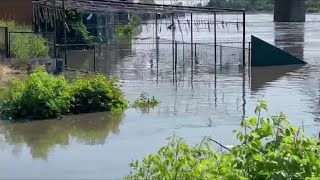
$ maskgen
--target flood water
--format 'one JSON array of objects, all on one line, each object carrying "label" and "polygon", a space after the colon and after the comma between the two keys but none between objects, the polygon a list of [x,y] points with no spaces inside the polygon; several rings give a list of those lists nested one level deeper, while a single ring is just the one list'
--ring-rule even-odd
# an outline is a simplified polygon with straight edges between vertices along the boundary
[{"label": "flood water", "polygon": [[[216,72],[212,64],[212,55],[209,48],[200,50],[197,64],[194,68],[193,77],[190,71],[190,64],[187,56],[184,63],[180,53],[177,74],[177,80],[173,82],[170,48],[163,50],[160,54],[161,60],[156,64],[154,54],[154,48],[144,49],[144,46],[132,44],[127,46],[127,52],[112,52],[116,59],[99,60],[97,69],[108,74],[116,75],[120,79],[121,87],[125,93],[128,100],[132,102],[143,91],[147,92],[159,99],[161,103],[158,107],[148,112],[143,112],[133,109],[128,109],[124,115],[105,113],[101,113],[67,117],[61,120],[53,120],[11,124],[2,121],[0,125],[0,179],[75,179],[79,178],[104,179],[119,179],[130,172],[129,164],[131,160],[140,159],[146,155],[157,151],[161,146],[165,145],[169,136],[177,135],[192,143],[199,143],[204,136],[210,136],[226,145],[237,143],[232,132],[238,128],[242,117],[252,115],[258,99],[262,97],[268,101],[270,114],[282,112],[286,113],[293,125],[303,126],[307,135],[312,136],[320,131],[320,94],[319,90],[320,50],[320,15],[307,15],[307,23],[291,23],[273,24],[271,14],[253,14],[247,16],[247,36],[255,35],[292,53],[308,62],[306,66],[293,66],[246,69],[244,72],[236,56],[231,56],[219,65]],[[241,32],[232,32],[231,27],[229,33],[219,40],[232,40],[240,37]],[[196,43],[211,37],[202,30],[195,32]],[[138,38],[147,37],[153,33],[145,26]],[[87,66],[76,60],[83,55],[75,53],[73,63],[80,66]],[[158,35],[163,39],[170,39],[171,34],[163,31]],[[182,37],[177,35],[178,40]],[[225,18],[232,18],[225,15]]]}]

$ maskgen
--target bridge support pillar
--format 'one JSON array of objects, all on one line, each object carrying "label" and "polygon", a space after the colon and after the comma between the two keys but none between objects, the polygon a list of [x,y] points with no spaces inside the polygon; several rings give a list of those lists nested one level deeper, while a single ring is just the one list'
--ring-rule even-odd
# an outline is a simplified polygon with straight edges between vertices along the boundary
[{"label": "bridge support pillar", "polygon": [[275,0],[274,11],[274,21],[277,22],[304,22],[306,18],[306,5],[305,0]]}]

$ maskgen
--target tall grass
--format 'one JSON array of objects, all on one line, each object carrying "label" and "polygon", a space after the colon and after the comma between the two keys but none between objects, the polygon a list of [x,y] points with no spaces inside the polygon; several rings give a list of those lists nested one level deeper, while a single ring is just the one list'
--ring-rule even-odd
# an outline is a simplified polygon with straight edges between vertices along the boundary
[{"label": "tall grass", "polygon": [[[11,33],[10,36],[10,53],[12,57],[22,60],[29,60],[33,58],[45,58],[49,56],[49,48],[47,44],[45,39],[40,35],[39,35],[32,33],[32,29],[31,26],[19,25],[17,24],[13,21],[4,21],[0,20],[0,27],[8,27],[9,32]],[[4,47],[5,43],[5,36],[4,31],[0,31],[0,47]],[[29,33],[24,33],[26,32],[31,32]]]}]

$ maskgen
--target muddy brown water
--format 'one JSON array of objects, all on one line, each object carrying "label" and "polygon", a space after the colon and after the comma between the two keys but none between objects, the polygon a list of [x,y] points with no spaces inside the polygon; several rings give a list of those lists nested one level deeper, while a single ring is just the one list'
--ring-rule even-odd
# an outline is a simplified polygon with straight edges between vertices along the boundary
[{"label": "muddy brown water", "polygon": [[[0,178],[22,179],[62,179],[71,178],[118,179],[130,172],[129,163],[135,159],[139,159],[150,153],[154,153],[167,142],[168,137],[175,134],[182,137],[191,143],[199,143],[204,136],[210,136],[226,145],[237,143],[232,132],[238,128],[242,117],[252,115],[258,99],[262,97],[267,100],[270,108],[270,114],[285,112],[294,125],[303,126],[307,135],[313,136],[319,132],[320,107],[319,103],[320,37],[320,15],[307,15],[307,23],[291,23],[273,24],[271,14],[248,15],[247,30],[247,36],[253,34],[294,54],[306,60],[308,64],[304,66],[291,66],[247,69],[244,74],[242,67],[238,66],[237,59],[220,67],[215,71],[211,63],[210,54],[200,53],[199,63],[195,68],[192,81],[188,62],[178,62],[178,78],[177,83],[173,83],[172,79],[170,54],[166,56],[166,49],[161,53],[161,57],[168,57],[168,60],[159,61],[158,68],[154,55],[154,48],[147,49],[143,46],[135,44],[124,46],[127,50],[123,51],[111,51],[113,58],[98,61],[97,70],[119,77],[122,88],[128,100],[132,101],[143,91],[150,93],[160,100],[161,104],[156,109],[144,112],[129,108],[123,115],[108,113],[101,113],[67,117],[61,120],[52,120],[21,123],[14,123],[0,122]],[[82,64],[77,57],[78,61],[70,59],[71,65],[88,68],[85,60]],[[197,41],[210,37],[204,32],[197,32]],[[171,34],[163,30],[159,36],[165,39],[170,38]],[[145,29],[139,37],[147,37],[153,33]],[[230,33],[226,39],[240,37],[237,33]],[[225,15],[225,18],[232,18]]]}]

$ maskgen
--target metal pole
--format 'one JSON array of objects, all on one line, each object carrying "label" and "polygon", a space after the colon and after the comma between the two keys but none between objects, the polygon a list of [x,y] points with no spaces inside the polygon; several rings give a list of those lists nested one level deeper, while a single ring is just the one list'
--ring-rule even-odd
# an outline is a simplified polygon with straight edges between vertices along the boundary
[{"label": "metal pole", "polygon": [[246,55],[245,51],[246,41],[246,24],[245,26],[246,18],[245,11],[243,11],[243,68],[245,68],[245,59]]},{"label": "metal pole", "polygon": [[193,60],[193,53],[194,55],[193,50],[194,50],[193,47],[193,15],[191,12],[191,70],[193,73],[193,67],[194,63],[193,65],[194,61],[193,63],[194,58]]},{"label": "metal pole", "polygon": [[173,76],[174,78],[174,68],[175,64],[174,66],[175,60],[175,31],[174,16],[174,12],[172,15],[172,22],[171,26],[172,30],[172,52],[173,64],[172,68]]},{"label": "metal pole", "polygon": [[194,44],[194,50],[195,48],[194,52],[195,56],[194,54],[195,60],[195,64],[197,64],[197,43]]},{"label": "metal pole", "polygon": [[66,14],[65,10],[66,12],[65,5],[65,0],[62,0],[63,12],[63,16],[64,32],[64,46],[65,62],[65,68],[67,68],[67,38],[66,40],[67,36],[67,27],[66,18]]},{"label": "metal pole", "polygon": [[177,61],[178,57],[177,52],[177,40],[175,43],[175,64],[174,62],[175,68],[175,73],[177,76]]},{"label": "metal pole", "polygon": [[214,13],[214,47],[215,61],[215,67],[217,64],[217,26],[216,17],[216,13]]},{"label": "metal pole", "polygon": [[251,64],[251,42],[249,42],[249,45],[248,50],[249,48],[248,57],[248,65],[250,68]]},{"label": "metal pole", "polygon": [[222,45],[220,45],[220,66],[222,66]]},{"label": "metal pole", "polygon": [[56,48],[57,40],[57,30],[56,15],[56,7],[55,0],[52,0],[53,6],[53,13],[54,13],[53,17],[54,23],[54,58],[57,58],[57,46]]},{"label": "metal pole", "polygon": [[156,31],[155,29],[156,33],[155,31],[156,37],[156,54],[157,70],[157,82],[158,84],[159,75],[158,77],[159,73],[159,45],[158,30],[158,15],[156,12],[155,24],[156,22]]},{"label": "metal pole", "polygon": [[10,51],[9,38],[9,34],[8,27],[6,27],[4,28],[5,32],[5,46],[6,52],[5,50],[6,56],[6,58],[10,58]]},{"label": "metal pole", "polygon": [[158,15],[156,12],[155,24],[155,28],[156,42],[156,59],[158,63],[159,60],[159,44],[158,29]]},{"label": "metal pole", "polygon": [[48,19],[48,13],[49,7],[48,9],[47,1],[45,1],[45,10],[46,8],[45,12],[46,12],[45,16],[44,20],[45,18],[45,37],[48,38],[48,21],[47,23]]},{"label": "metal pole", "polygon": [[11,32],[8,32],[8,57],[11,58]]},{"label": "metal pole", "polygon": [[94,44],[93,51],[94,55],[93,64],[93,69],[95,73],[96,71],[96,48]]}]

